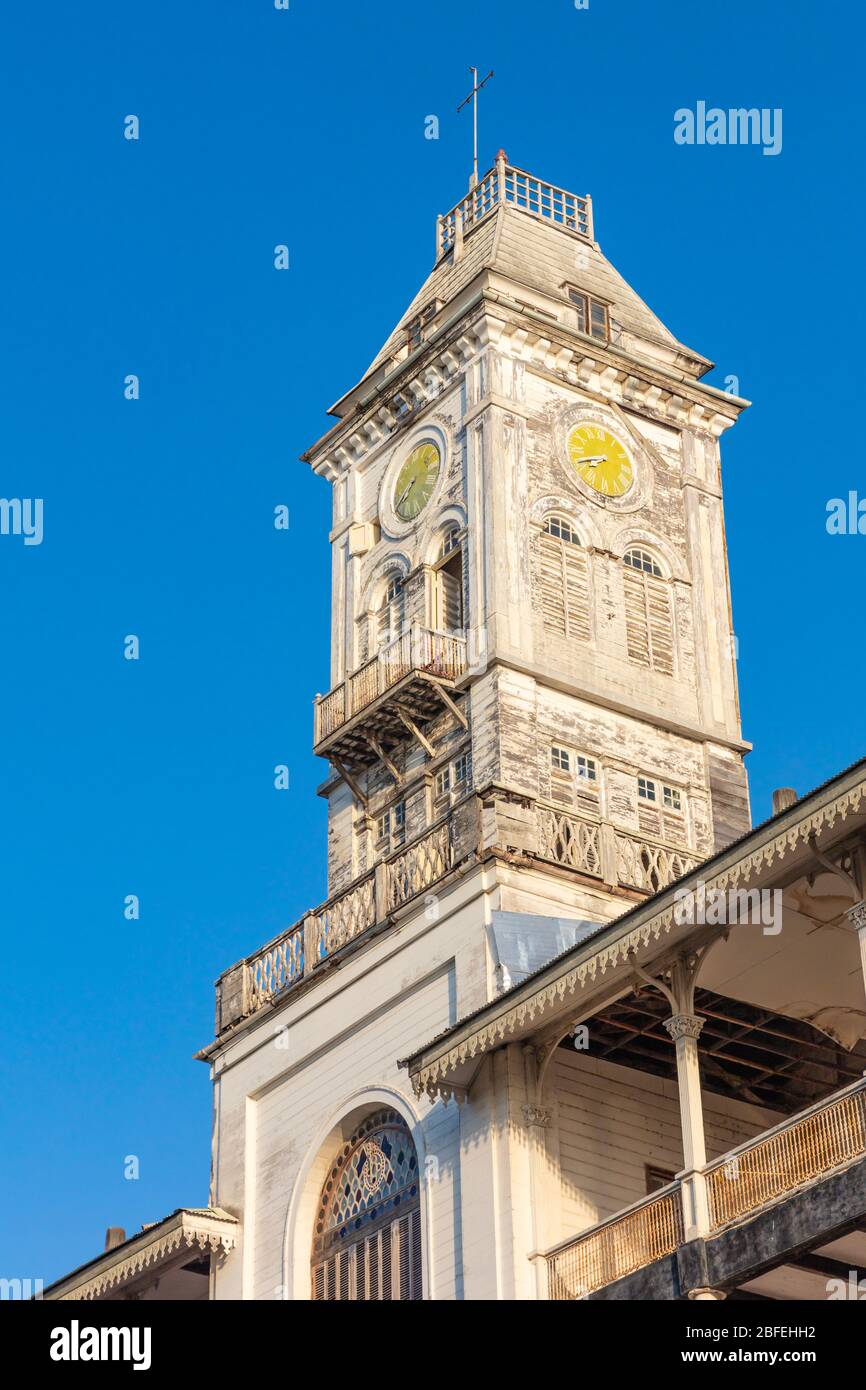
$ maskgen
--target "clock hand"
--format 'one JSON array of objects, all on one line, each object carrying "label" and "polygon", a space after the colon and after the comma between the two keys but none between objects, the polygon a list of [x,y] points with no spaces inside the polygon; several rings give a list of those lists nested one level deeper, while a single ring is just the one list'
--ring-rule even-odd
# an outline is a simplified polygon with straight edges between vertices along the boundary
[{"label": "clock hand", "polygon": [[580,460],[585,464],[590,464],[591,466],[595,466],[599,463],[607,461],[608,457],[607,455],[599,455],[595,456],[586,456]]}]

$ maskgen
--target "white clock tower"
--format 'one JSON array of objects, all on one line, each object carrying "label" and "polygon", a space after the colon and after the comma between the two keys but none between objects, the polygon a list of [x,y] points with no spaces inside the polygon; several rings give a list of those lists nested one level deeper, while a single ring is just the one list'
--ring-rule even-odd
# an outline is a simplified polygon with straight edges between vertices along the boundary
[{"label": "white clock tower", "polygon": [[[594,238],[591,203],[510,167],[501,152],[492,171],[437,226],[435,268],[361,381],[333,407],[338,422],[305,457],[334,489],[332,689],[316,706],[316,751],[330,761],[330,890],[337,893],[435,825],[449,822],[459,850],[500,851],[515,871],[515,908],[602,917],[622,908],[622,894],[651,891],[749,827],[729,596],[718,440],[746,403],[700,382],[711,363],[678,342],[606,260]],[[458,814],[470,802],[479,814]]]},{"label": "white clock tower", "polygon": [[415,1095],[402,1061],[591,932],[659,891],[749,827],[729,598],[718,439],[747,403],[700,382],[710,364],[669,332],[604,257],[595,239],[591,202],[513,168],[504,156],[437,225],[434,269],[360,382],[333,406],[334,425],[304,457],[333,486],[331,688],[316,699],[314,746],[328,770],[320,790],[329,803],[328,900],[223,975],[218,983],[216,1041],[200,1055],[211,1063],[216,1093],[212,1208],[238,1223],[232,1250],[212,1273],[212,1296],[326,1300],[533,1297],[531,1251],[573,1218],[535,1215],[521,1124],[529,1124],[557,1192],[555,1143],[540,1144],[532,1049],[464,1059],[470,1081]]}]

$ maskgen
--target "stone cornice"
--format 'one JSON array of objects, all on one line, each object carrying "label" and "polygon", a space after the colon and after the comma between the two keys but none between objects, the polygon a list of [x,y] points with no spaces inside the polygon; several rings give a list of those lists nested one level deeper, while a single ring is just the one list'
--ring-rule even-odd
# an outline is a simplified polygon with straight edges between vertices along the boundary
[{"label": "stone cornice", "polygon": [[626,409],[635,409],[658,422],[703,432],[717,438],[733,424],[748,402],[701,383],[668,376],[661,365],[652,364],[611,343],[594,342],[489,289],[479,290],[427,347],[400,365],[380,383],[373,399],[333,427],[301,457],[317,471],[334,480],[396,435],[424,409],[450,389],[471,359],[486,345],[523,361],[543,375]]}]

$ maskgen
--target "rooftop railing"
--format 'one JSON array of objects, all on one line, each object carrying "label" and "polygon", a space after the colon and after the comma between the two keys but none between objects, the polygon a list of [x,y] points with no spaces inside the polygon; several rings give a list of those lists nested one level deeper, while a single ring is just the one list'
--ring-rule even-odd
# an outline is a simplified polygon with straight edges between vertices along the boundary
[{"label": "rooftop railing", "polygon": [[492,169],[484,175],[466,197],[447,213],[437,219],[437,259],[449,252],[499,205],[508,204],[534,217],[552,222],[565,230],[588,240],[594,240],[591,196],[574,194],[537,178],[508,164],[501,154]]}]

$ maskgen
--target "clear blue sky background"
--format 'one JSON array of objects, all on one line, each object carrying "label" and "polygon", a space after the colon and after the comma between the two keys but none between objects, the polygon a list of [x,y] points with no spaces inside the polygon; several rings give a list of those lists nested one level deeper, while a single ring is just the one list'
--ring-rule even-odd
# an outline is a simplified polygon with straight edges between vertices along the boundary
[{"label": "clear blue sky background", "polygon": [[[3,1003],[0,1275],[49,1279],[99,1252],[108,1224],[134,1229],[180,1205],[207,1201],[211,1105],[207,1069],[190,1058],[211,1037],[214,976],[324,897],[324,808],[313,792],[324,771],[311,754],[311,697],[327,685],[329,490],[296,457],[328,424],[323,410],[357,379],[431,266],[435,216],[463,195],[469,170],[470,116],[454,114],[473,62],[497,72],[482,101],[482,163],[503,144],[512,162],[593,198],[601,247],[678,336],[719,364],[710,381],[734,374],[754,406],[723,446],[743,713],[756,821],[779,783],[807,790],[864,753],[863,538],[826,535],[826,500],[866,486],[858,405],[863,313],[862,34],[855,5],[730,0],[723,5],[594,0],[581,12],[568,0],[407,3],[294,0],[286,14],[266,0],[184,0],[76,5],[49,0],[5,12],[0,33],[3,220],[1,496],[45,498],[45,538],[39,548],[0,536]],[[672,113],[695,102],[784,108],[783,151],[675,146]],[[291,506],[289,534],[272,529],[273,507]],[[141,401],[123,400],[123,377],[140,374]],[[141,661],[121,657],[126,633],[141,636]],[[291,791],[274,791],[273,766],[290,765]],[[273,247],[290,245],[292,270],[274,271]],[[140,142],[123,140],[123,116],[140,116]],[[128,893],[141,895],[141,921],[123,919]],[[428,114],[441,117],[439,142],[423,139]],[[140,1157],[140,1180],[123,1179],[127,1154]]]}]

